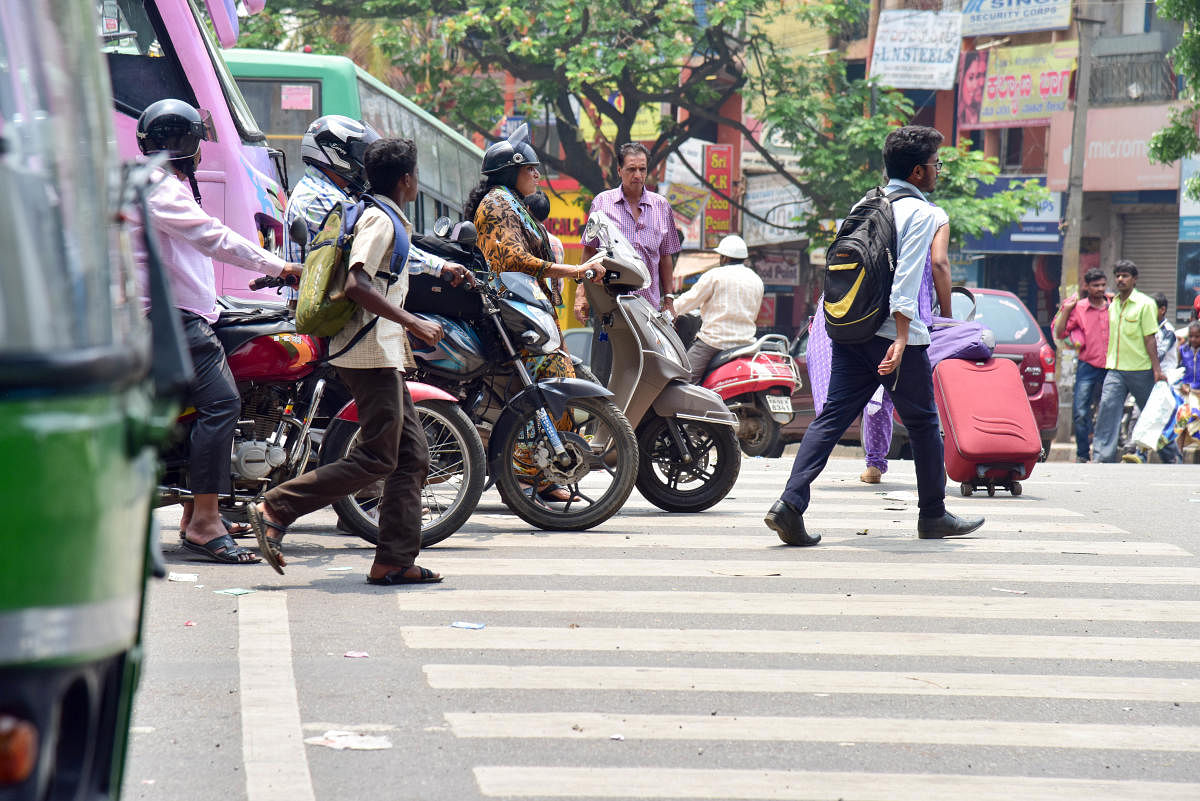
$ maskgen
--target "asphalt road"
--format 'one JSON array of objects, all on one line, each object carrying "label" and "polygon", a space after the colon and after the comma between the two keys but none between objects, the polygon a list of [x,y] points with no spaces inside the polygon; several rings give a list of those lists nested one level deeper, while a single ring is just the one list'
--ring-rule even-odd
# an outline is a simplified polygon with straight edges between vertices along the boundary
[{"label": "asphalt road", "polygon": [[[710,512],[682,517],[659,512],[635,494],[622,514],[589,533],[534,532],[490,496],[463,532],[422,555],[421,562],[448,575],[441,586],[380,588],[364,585],[370,546],[335,531],[330,511],[304,518],[287,538],[288,574],[279,578],[264,565],[239,567],[192,561],[176,547],[178,511],[162,510],[164,548],[172,572],[196,574],[196,581],[156,581],[147,606],[146,656],[124,793],[125,799],[291,801],[431,799],[836,799],[870,801],[1176,801],[1200,799],[1200,472],[1193,466],[1042,464],[1019,498],[949,495],[950,509],[987,515],[989,523],[973,538],[924,542],[915,538],[915,484],[910,463],[898,462],[877,488],[856,481],[862,463],[836,458],[815,487],[808,527],[826,538],[812,550],[782,547],[761,519],[784,482],[791,461],[752,459],[729,497]],[[346,739],[379,750],[330,749]],[[255,590],[239,597],[215,592],[232,587]]]}]

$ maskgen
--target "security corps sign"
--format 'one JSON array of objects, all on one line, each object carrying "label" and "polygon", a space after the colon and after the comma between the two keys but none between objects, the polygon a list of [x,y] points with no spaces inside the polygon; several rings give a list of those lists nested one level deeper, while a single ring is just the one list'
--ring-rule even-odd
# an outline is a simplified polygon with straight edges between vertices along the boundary
[{"label": "security corps sign", "polygon": [[1070,27],[1072,0],[964,0],[962,11],[962,37],[1003,34],[1060,29]]}]

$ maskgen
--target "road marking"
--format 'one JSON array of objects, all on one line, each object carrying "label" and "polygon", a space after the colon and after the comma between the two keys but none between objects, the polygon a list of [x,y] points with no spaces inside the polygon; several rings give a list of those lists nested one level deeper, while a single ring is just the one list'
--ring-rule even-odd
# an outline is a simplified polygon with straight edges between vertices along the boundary
[{"label": "road marking", "polygon": [[760,801],[821,801],[834,798],[844,801],[1010,801],[1176,801],[1195,801],[1200,795],[1200,784],[944,774],[901,774],[764,770],[717,770],[644,767],[629,768],[595,767],[479,766],[473,770],[481,792],[486,796],[525,797],[653,799],[657,798],[754,799]]},{"label": "road marking", "polygon": [[[1039,518],[1085,518],[1082,513],[1059,507],[1046,507],[1039,502],[1031,501],[1017,501],[1011,504],[997,503],[980,503],[960,504],[954,511],[960,514]],[[726,517],[744,516],[748,514],[763,515],[778,497],[777,493],[771,496],[765,495],[761,501],[735,489],[715,507],[702,513],[702,520]],[[899,517],[911,515],[914,519],[919,511],[915,501],[892,501],[874,497],[870,503],[838,503],[836,511],[847,516],[856,515]],[[627,504],[618,515],[623,517],[632,513],[641,516],[652,516],[667,519],[675,515],[645,504]],[[820,508],[812,507],[819,513]]]},{"label": "road marking", "polygon": [[[535,530],[520,534],[501,529],[494,534],[474,531],[482,521],[474,520],[448,544],[457,549],[509,547],[590,548],[635,548],[740,549],[761,550],[768,547],[791,551],[780,544],[776,535],[764,527],[757,534],[651,533],[623,533],[595,530],[584,532],[550,532]],[[855,535],[823,538],[819,549],[821,553],[833,551],[861,553],[865,550],[904,553],[927,553],[932,550],[949,553],[992,554],[1000,553],[1061,554],[1108,556],[1191,556],[1190,552],[1173,544],[1157,542],[1086,540],[984,539],[929,541],[907,536],[873,534],[866,537]]]},{"label": "road marking", "polygon": [[955,697],[961,696],[1104,700],[1126,700],[1169,703],[1200,703],[1200,681],[1120,676],[1033,675],[1021,674],[764,669],[684,668],[609,665],[587,666],[457,664],[428,664],[423,667],[429,686],[436,689],[573,690],[798,694],[811,692],[813,687],[826,694],[874,694]]},{"label": "road marking", "polygon": [[958,746],[981,746],[1195,752],[1200,751],[1200,728],[1179,726],[1076,724],[940,719],[716,716],[706,715],[653,715],[577,712],[553,713],[529,713],[447,712],[445,718],[456,738],[606,739],[618,732],[627,740],[683,740],[940,744]]},{"label": "road marking", "polygon": [[303,738],[292,663],[292,645],[288,616],[286,591],[241,596],[238,603],[239,659],[243,754],[248,801],[315,801]]},{"label": "road marking", "polygon": [[1042,635],[993,635],[960,633],[687,629],[524,627],[492,627],[475,631],[438,627],[401,627],[406,646],[417,649],[480,649],[554,651],[604,651],[791,654],[938,657],[1016,659],[1092,660],[1135,662],[1200,662],[1200,640]]},{"label": "road marking", "polygon": [[1200,602],[1123,599],[1080,599],[1031,596],[937,596],[890,594],[748,593],[681,591],[461,590],[450,588],[399,594],[396,600],[404,611],[439,611],[446,610],[644,614],[661,613],[743,615],[914,617],[1043,620],[1094,620],[1185,623],[1200,622]]},{"label": "road marking", "polygon": [[[747,528],[746,517],[716,516],[707,519],[702,516],[658,514],[643,515],[619,513],[602,524],[615,530],[638,529],[695,529],[702,526],[708,529]],[[908,531],[915,539],[917,515],[912,511],[890,512],[888,518],[881,518],[877,512],[849,517],[804,517],[807,530],[823,533],[827,529],[839,530],[867,528],[872,531]],[[1113,535],[1130,533],[1110,523],[1086,521],[1049,521],[990,519],[977,536],[986,537],[991,533],[1035,532],[1048,529],[1062,533]],[[514,525],[527,526],[515,516],[506,514],[503,519],[472,520],[480,529],[511,530]],[[756,516],[751,525],[768,533]],[[828,514],[830,509],[819,510]]]},{"label": "road marking", "polygon": [[506,575],[628,577],[640,576],[701,577],[779,577],[815,580],[830,579],[856,579],[878,581],[989,581],[1016,583],[1127,584],[1200,586],[1200,568],[1067,565],[1039,565],[924,563],[917,564],[792,561],[753,561],[676,559],[607,559],[593,558],[553,559],[443,556],[438,561],[438,569],[454,575],[502,576]]}]

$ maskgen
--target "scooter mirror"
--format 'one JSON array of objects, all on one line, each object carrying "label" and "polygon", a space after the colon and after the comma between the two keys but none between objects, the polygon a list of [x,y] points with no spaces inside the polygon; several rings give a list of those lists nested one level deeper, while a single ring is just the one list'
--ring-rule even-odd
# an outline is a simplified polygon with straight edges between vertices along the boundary
[{"label": "scooter mirror", "polygon": [[303,218],[295,217],[288,228],[290,239],[301,248],[306,247],[309,241],[309,235],[307,226]]},{"label": "scooter mirror", "polygon": [[434,221],[433,231],[436,236],[444,238],[449,234],[451,227],[451,222],[448,216],[441,216]]}]

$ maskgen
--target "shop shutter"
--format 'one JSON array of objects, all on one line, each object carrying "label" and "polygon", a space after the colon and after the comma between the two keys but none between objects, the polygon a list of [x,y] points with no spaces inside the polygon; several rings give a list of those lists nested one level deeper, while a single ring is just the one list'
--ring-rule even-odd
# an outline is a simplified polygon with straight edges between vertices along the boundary
[{"label": "shop shutter", "polygon": [[1122,258],[1132,260],[1138,267],[1139,273],[1137,289],[1152,297],[1161,291],[1169,298],[1172,311],[1176,302],[1177,284],[1178,218],[1174,215],[1162,213],[1150,214],[1124,215],[1123,222]]}]

